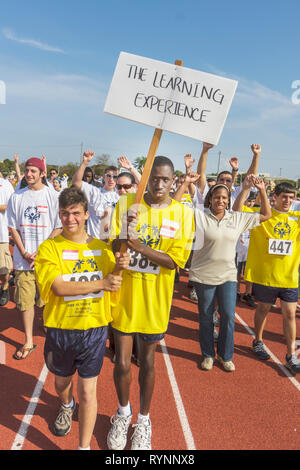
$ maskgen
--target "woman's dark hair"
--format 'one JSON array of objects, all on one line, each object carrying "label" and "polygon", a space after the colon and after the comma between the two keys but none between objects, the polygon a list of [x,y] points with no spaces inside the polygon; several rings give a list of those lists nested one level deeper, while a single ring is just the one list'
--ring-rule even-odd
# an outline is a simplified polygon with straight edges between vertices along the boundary
[{"label": "woman's dark hair", "polygon": [[20,185],[20,189],[24,189],[23,188],[28,186],[28,184],[24,175],[23,178],[21,180]]},{"label": "woman's dark hair", "polygon": [[228,193],[229,203],[227,207],[228,210],[230,203],[230,191],[228,187],[224,184],[218,183],[217,184],[211,187],[206,195],[204,202],[204,206],[205,208],[209,208],[210,206],[211,199],[214,192],[215,191],[221,188],[225,189]]},{"label": "woman's dark hair", "polygon": [[87,173],[91,173],[92,174],[92,178],[90,182],[88,183],[90,184],[97,187],[101,187],[101,184],[97,181],[95,179],[95,175],[94,171],[92,167],[86,167],[84,172],[82,180],[86,182],[86,177]]},{"label": "woman's dark hair", "polygon": [[130,179],[131,183],[132,184],[136,184],[135,178],[134,177],[131,173],[127,172],[123,171],[125,172],[122,172],[118,174],[118,177],[117,182],[119,178],[124,176]]}]

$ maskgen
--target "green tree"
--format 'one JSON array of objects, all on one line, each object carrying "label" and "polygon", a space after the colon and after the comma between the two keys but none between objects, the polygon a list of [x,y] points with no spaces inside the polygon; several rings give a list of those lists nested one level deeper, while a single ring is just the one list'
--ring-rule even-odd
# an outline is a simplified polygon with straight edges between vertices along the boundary
[{"label": "green tree", "polygon": [[8,157],[1,162],[0,163],[0,170],[4,176],[5,176],[10,173],[10,172],[15,170],[14,163],[14,161],[9,159]]},{"label": "green tree", "polygon": [[134,160],[133,165],[139,172],[143,172],[142,171],[145,165],[146,161],[146,157],[138,157]]}]

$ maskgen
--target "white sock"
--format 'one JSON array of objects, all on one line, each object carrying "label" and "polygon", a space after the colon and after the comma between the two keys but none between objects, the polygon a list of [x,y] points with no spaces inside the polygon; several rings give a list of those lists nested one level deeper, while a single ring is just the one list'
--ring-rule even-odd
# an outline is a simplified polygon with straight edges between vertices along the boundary
[{"label": "white sock", "polygon": [[138,423],[140,423],[146,421],[150,421],[149,412],[147,415],[143,415],[139,413],[138,414]]},{"label": "white sock", "polygon": [[90,446],[86,447],[88,448],[83,448],[79,446],[78,445],[78,450],[90,450]]},{"label": "white sock", "polygon": [[74,398],[72,396],[72,399],[70,403],[68,404],[63,404],[63,406],[68,408],[73,406],[74,402]]},{"label": "white sock", "polygon": [[131,407],[129,401],[128,403],[125,407],[120,405],[119,403],[118,413],[123,416],[130,416],[132,414],[131,411]]}]

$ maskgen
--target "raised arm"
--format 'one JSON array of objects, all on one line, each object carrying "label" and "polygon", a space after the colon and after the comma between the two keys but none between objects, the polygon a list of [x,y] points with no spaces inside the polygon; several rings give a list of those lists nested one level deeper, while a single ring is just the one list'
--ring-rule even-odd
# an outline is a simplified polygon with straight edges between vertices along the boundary
[{"label": "raised arm", "polygon": [[15,170],[17,178],[17,181],[20,182],[22,178],[19,164],[19,157],[17,153],[12,157],[14,158],[15,166]]},{"label": "raised arm", "polygon": [[82,161],[79,167],[75,173],[72,179],[72,183],[77,189],[81,189],[84,172],[87,166],[89,166],[89,165],[95,154],[95,152],[90,150],[88,150],[84,152],[82,159]]},{"label": "raised arm", "polygon": [[193,185],[197,184],[198,178],[199,180],[199,175],[196,173],[190,173],[185,175],[185,180],[182,185],[178,188],[173,197],[173,199],[177,201],[178,202],[180,202],[184,194],[188,192],[190,186]]},{"label": "raised arm", "polygon": [[262,178],[256,178],[253,178],[253,183],[254,185],[259,191],[261,203],[260,218],[260,222],[264,222],[272,217],[272,213],[268,198],[267,196],[265,184]]},{"label": "raised arm", "polygon": [[45,170],[45,178],[47,178],[47,165],[46,156],[44,155],[42,155],[41,160],[43,161]]},{"label": "raised arm", "polygon": [[255,177],[255,175],[247,175],[243,182],[241,191],[235,201],[233,205],[232,210],[241,212],[245,201],[248,195],[250,189],[253,184],[259,191],[261,199],[260,222],[263,222],[269,219],[272,215],[271,208],[267,196],[263,179]]},{"label": "raised arm", "polygon": [[[184,158],[186,171],[186,175],[187,175],[191,173],[192,166],[194,165],[195,161],[195,159],[192,159],[192,155],[190,154],[186,154]],[[193,198],[195,193],[195,185],[192,183],[190,183],[188,189],[188,191],[191,197]]]},{"label": "raised arm", "polygon": [[252,144],[251,147],[252,153],[253,151],[253,156],[252,161],[249,168],[247,172],[247,175],[251,175],[250,174],[257,176],[258,171],[258,167],[260,158],[261,150],[261,146],[258,144]]},{"label": "raised arm", "polygon": [[241,212],[243,208],[243,206],[246,200],[249,193],[249,191],[253,183],[253,179],[254,175],[247,175],[244,180],[242,184],[242,188],[240,192],[235,200],[233,205],[232,208],[233,211],[237,211]]},{"label": "raised arm", "polygon": [[139,184],[139,183],[141,179],[141,174],[137,171],[129,160],[124,156],[122,156],[118,158],[118,162],[122,168],[124,168],[130,172],[134,177],[137,184]]},{"label": "raised arm", "polygon": [[203,193],[205,188],[206,182],[206,174],[207,160],[208,152],[213,146],[213,144],[208,144],[210,143],[203,142],[202,152],[201,153],[199,161],[197,167],[197,173],[200,177],[197,183],[198,190],[199,190],[202,195]]},{"label": "raised arm", "polygon": [[232,157],[229,161],[230,164],[232,168],[232,186],[235,185],[236,180],[239,168],[239,162],[237,157]]}]

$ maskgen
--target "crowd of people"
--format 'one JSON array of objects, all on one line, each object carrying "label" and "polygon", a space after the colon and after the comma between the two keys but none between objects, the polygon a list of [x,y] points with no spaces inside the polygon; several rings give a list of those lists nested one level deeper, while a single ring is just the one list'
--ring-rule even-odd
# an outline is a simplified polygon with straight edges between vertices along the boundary
[{"label": "crowd of people", "polygon": [[20,171],[18,155],[14,155],[15,179],[0,177],[0,304],[3,308],[10,299],[10,282],[13,286],[15,304],[23,319],[25,343],[14,352],[14,360],[26,360],[36,348],[33,336],[35,306],[42,307],[45,333],[44,358],[49,371],[54,375],[55,388],[60,404],[53,428],[54,435],[63,436],[70,433],[73,413],[76,407],[73,388],[73,374],[78,373],[77,393],[79,405],[79,450],[89,450],[97,414],[97,380],[101,371],[107,340],[112,351],[114,366],[113,375],[118,403],[107,438],[108,449],[119,450],[125,449],[133,414],[130,399],[132,354],[137,357],[139,370],[140,407],[137,421],[133,426],[131,450],[151,449],[151,433],[150,407],[155,383],[155,352],[157,344],[167,332],[175,282],[180,282],[180,271],[185,269],[189,277],[190,298],[198,303],[201,368],[207,371],[212,370],[216,359],[226,372],[234,372],[234,326],[236,303],[242,301],[254,309],[255,338],[250,346],[252,354],[262,361],[271,358],[262,340],[268,313],[279,297],[283,321],[283,333],[287,347],[285,365],[294,375],[300,372],[300,364],[296,352],[296,313],[299,295],[300,235],[300,204],[295,187],[287,182],[278,183],[271,192],[266,190],[266,184],[258,175],[261,147],[257,143],[251,146],[252,158],[244,181],[237,187],[238,157],[230,158],[231,171],[223,171],[214,179],[206,176],[207,160],[211,144],[204,143],[195,172],[193,168],[195,161],[189,153],[184,158],[186,173],[177,178],[171,158],[156,156],[141,203],[135,205],[135,195],[142,176],[125,156],[118,158],[118,166],[108,165],[102,178],[96,178],[93,169],[94,151],[85,151],[80,165],[72,178],[65,174],[60,177],[56,169],[52,168],[47,172],[46,158],[28,158],[23,176]]}]

